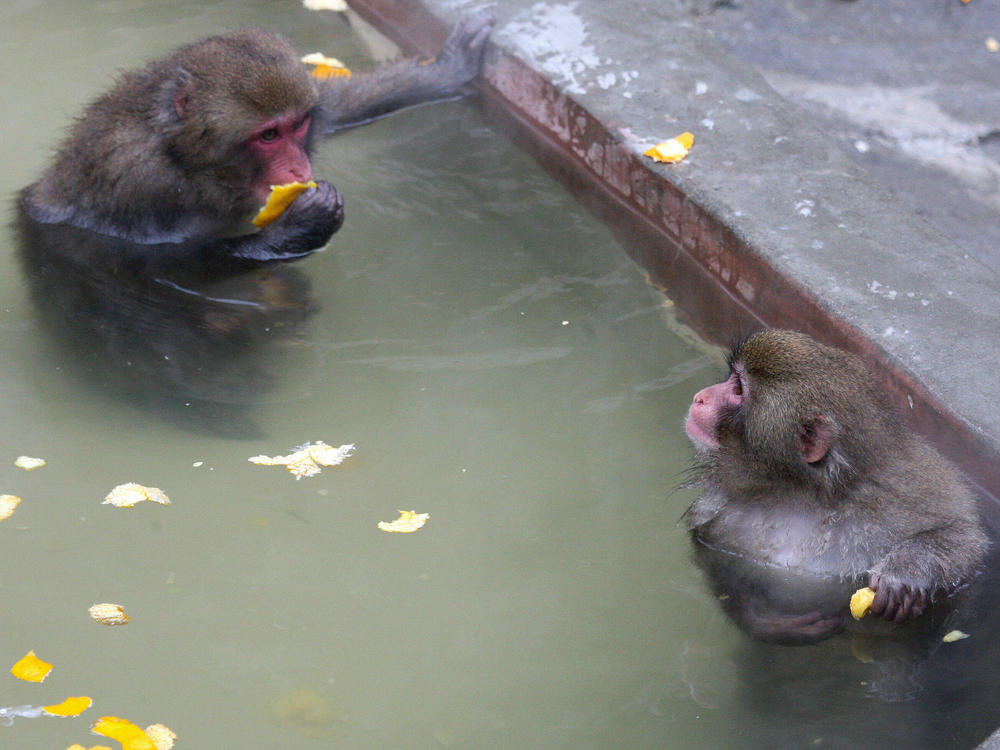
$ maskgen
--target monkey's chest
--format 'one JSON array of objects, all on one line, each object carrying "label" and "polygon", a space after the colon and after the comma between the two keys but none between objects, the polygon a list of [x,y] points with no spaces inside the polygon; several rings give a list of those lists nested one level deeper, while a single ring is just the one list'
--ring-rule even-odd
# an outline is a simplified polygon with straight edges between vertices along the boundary
[{"label": "monkey's chest", "polygon": [[712,517],[691,530],[700,540],[719,550],[752,560],[757,563],[822,576],[849,576],[868,567],[863,558],[868,557],[857,545],[857,536],[849,533],[850,524],[829,513],[780,507],[766,508],[739,505],[729,502]]}]

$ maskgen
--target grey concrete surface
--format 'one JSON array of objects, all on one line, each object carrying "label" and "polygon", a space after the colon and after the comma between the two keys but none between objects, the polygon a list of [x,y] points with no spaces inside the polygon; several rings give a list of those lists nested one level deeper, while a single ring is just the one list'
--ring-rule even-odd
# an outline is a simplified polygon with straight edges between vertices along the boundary
[{"label": "grey concrete surface", "polygon": [[[429,0],[426,7],[448,21],[489,6],[498,14],[494,54],[514,54],[553,81],[559,89],[597,117],[635,152],[688,129],[697,138],[690,156],[679,165],[649,165],[734,230],[781,273],[804,285],[828,312],[866,335],[890,364],[911,376],[951,410],[969,431],[1000,453],[1000,276],[995,269],[996,197],[994,147],[997,98],[989,83],[1000,58],[986,50],[984,40],[1000,17],[996,1],[977,0],[945,10],[945,0],[926,3],[937,8],[908,14],[909,2],[823,0],[747,3],[747,9],[700,1],[611,3],[600,0],[504,0]],[[933,176],[918,181],[916,170],[945,170],[909,155],[922,121],[930,121],[929,111],[940,115],[931,127],[936,138],[963,147],[980,161],[981,183],[953,171],[935,193]],[[899,196],[900,187],[921,182],[924,204],[947,203],[945,193],[963,192],[951,210],[964,203],[977,209],[949,223]],[[808,68],[809,52],[832,32],[852,41],[851,54],[824,53],[828,62]],[[933,11],[954,22],[971,48],[951,36],[925,55],[916,48],[934,37]],[[892,27],[898,50],[911,44],[902,63],[881,65],[877,30]],[[888,170],[859,163],[859,140],[866,140],[874,160],[899,162],[899,177],[887,178]],[[765,71],[788,96],[808,105],[814,100],[831,110],[808,109],[779,94],[754,65],[788,60]],[[770,28],[756,10],[785,8],[785,21]],[[867,86],[879,91],[863,114],[858,92]],[[983,237],[977,248],[956,244],[962,237]],[[947,64],[935,73],[929,58],[945,56]],[[804,6],[812,14],[806,22],[792,23]],[[912,15],[914,38],[906,43],[907,21]],[[909,98],[893,98],[894,90],[909,92]],[[848,117],[844,102],[857,105]]]},{"label": "grey concrete surface", "polygon": [[745,3],[689,8],[698,25],[711,31],[728,52],[758,69],[777,92],[797,105],[842,147],[843,153],[890,189],[904,205],[928,220],[960,248],[1000,274],[1000,5],[993,1],[914,0],[755,0]]}]

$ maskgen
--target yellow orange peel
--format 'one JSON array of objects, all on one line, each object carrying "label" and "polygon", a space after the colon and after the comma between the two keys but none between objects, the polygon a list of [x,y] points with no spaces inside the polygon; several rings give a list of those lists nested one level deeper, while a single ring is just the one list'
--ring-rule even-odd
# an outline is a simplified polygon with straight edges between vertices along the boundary
[{"label": "yellow orange peel", "polygon": [[412,533],[421,528],[429,518],[429,513],[425,513],[419,514],[414,511],[400,510],[400,517],[391,522],[382,521],[378,523],[378,528],[384,531],[394,533]]},{"label": "yellow orange peel", "polygon": [[863,587],[854,592],[850,600],[850,611],[855,620],[860,620],[866,615],[874,600],[875,596],[875,591],[869,587]]},{"label": "yellow orange peel", "polygon": [[116,740],[122,744],[122,750],[157,750],[156,746],[143,729],[127,720],[112,716],[106,716],[101,718],[91,726],[91,732]]},{"label": "yellow orange peel", "polygon": [[644,152],[644,155],[649,157],[658,162],[667,163],[676,163],[685,158],[693,146],[694,138],[693,133],[685,132],[677,136],[657,144]]},{"label": "yellow orange peel", "polygon": [[259,228],[266,226],[276,220],[300,194],[308,189],[317,187],[317,183],[313,180],[305,183],[295,182],[284,185],[272,186],[271,192],[265,205],[252,221],[253,225]]},{"label": "yellow orange peel", "polygon": [[99,603],[91,606],[88,610],[90,617],[98,623],[109,626],[115,626],[127,624],[131,619],[121,606],[113,603]]},{"label": "yellow orange peel", "polygon": [[0,496],[0,521],[4,520],[10,517],[21,502],[23,500],[18,496],[6,494]]},{"label": "yellow orange peel", "polygon": [[22,455],[15,460],[14,465],[19,468],[29,471],[46,465],[45,459]]},{"label": "yellow orange peel", "polygon": [[314,66],[310,73],[314,78],[323,79],[334,77],[350,77],[353,73],[342,62],[335,58],[330,57],[318,52],[302,56],[301,61],[305,64]]},{"label": "yellow orange peel", "polygon": [[33,682],[42,682],[52,669],[53,665],[43,661],[36,656],[34,651],[30,650],[28,653],[13,665],[10,671],[16,677],[23,680]]},{"label": "yellow orange peel", "polygon": [[116,507],[130,508],[140,502],[149,501],[167,506],[171,502],[163,491],[155,487],[148,487],[134,483],[127,483],[115,487],[105,498],[102,504],[110,504]]},{"label": "yellow orange peel", "polygon": [[175,733],[163,724],[153,724],[146,727],[145,732],[156,748],[156,750],[171,750],[177,737]]},{"label": "yellow orange peel", "polygon": [[314,476],[320,472],[322,466],[335,466],[341,463],[355,451],[355,444],[346,444],[335,448],[321,441],[301,445],[292,453],[287,455],[270,457],[265,455],[256,455],[247,460],[258,465],[284,465],[297,479]]},{"label": "yellow orange peel", "polygon": [[75,697],[69,697],[60,703],[43,707],[43,710],[49,715],[65,717],[73,717],[78,716],[92,706],[92,698],[85,696],[77,696]]}]

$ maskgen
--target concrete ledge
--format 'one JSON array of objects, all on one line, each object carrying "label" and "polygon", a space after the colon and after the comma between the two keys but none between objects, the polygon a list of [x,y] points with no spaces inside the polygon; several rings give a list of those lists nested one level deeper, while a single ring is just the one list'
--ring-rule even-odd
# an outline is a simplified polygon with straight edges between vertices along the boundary
[{"label": "concrete ledge", "polygon": [[[706,33],[665,9],[589,0],[543,3],[509,0],[496,9],[499,21],[490,50],[482,92],[487,112],[610,225],[628,251],[677,302],[687,322],[709,340],[724,344],[753,325],[765,324],[799,329],[861,355],[920,430],[987,492],[1000,497],[1000,308],[997,275],[963,254],[874,183],[751,70],[720,48]],[[452,20],[490,5],[476,0],[431,0],[425,5],[404,0],[350,0],[353,8],[406,48],[428,54],[438,49]],[[695,132],[695,146],[687,160],[677,165],[656,165],[640,155],[648,146],[686,130]]]}]

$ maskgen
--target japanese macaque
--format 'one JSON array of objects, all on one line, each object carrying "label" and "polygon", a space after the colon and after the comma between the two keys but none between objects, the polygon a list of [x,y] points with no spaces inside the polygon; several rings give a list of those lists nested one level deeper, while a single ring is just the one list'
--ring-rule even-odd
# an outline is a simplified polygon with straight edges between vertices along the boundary
[{"label": "japanese macaque", "polygon": [[[695,483],[704,491],[684,515],[699,557],[713,560],[703,566],[718,583],[720,564],[732,578],[733,565],[752,572],[730,592],[727,608],[748,631],[761,639],[787,643],[813,642],[841,630],[848,621],[848,600],[852,590],[867,585],[876,591],[870,614],[898,623],[917,617],[935,600],[947,596],[968,581],[982,561],[988,545],[973,496],[954,467],[905,425],[858,358],[791,331],[765,330],[733,347],[728,378],[695,394],[685,427],[698,452]],[[795,593],[781,591],[780,578],[790,576],[796,580]],[[797,607],[792,599],[809,590]],[[841,592],[832,601],[828,595],[832,588]]]},{"label": "japanese macaque", "polygon": [[40,309],[66,339],[83,343],[99,360],[91,365],[103,373],[121,372],[141,389],[160,388],[183,399],[240,400],[266,379],[254,377],[247,357],[260,341],[290,336],[312,310],[308,281],[282,264],[305,257],[326,244],[344,221],[344,201],[334,186],[320,178],[271,223],[257,230],[250,221],[275,185],[314,180],[310,152],[319,137],[378,118],[404,107],[471,94],[495,16],[484,11],[457,24],[434,60],[405,59],[370,72],[317,80],[285,38],[262,30],[247,29],[195,42],[122,77],[82,112],[42,177],[21,193],[16,220],[22,262]]},{"label": "japanese macaque", "polygon": [[20,205],[27,218],[45,226],[72,226],[122,241],[108,246],[122,264],[137,265],[154,270],[198,267],[207,274],[226,275],[271,262],[298,259],[323,246],[343,222],[343,199],[333,186],[323,180],[300,196],[278,220],[258,231],[248,233],[244,224],[265,201],[272,186],[313,179],[310,152],[317,136],[366,122],[407,106],[467,94],[479,71],[485,43],[495,19],[486,11],[457,25],[434,61],[407,60],[364,74],[319,80],[312,78],[291,45],[280,36],[252,28],[193,43],[136,71],[124,74],[112,89],[92,103],[74,125],[47,172],[24,192]]}]

